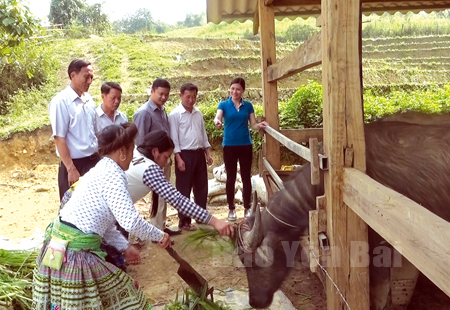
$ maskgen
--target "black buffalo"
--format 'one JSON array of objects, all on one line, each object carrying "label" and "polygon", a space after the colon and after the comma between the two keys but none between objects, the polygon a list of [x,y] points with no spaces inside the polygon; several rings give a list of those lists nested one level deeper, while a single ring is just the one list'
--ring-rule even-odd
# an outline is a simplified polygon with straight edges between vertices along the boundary
[{"label": "black buffalo", "polygon": [[[389,121],[379,121],[365,126],[367,173],[370,177],[415,201],[444,219],[450,222],[450,122],[430,116],[416,114],[411,118],[394,117]],[[323,182],[316,186],[311,185],[309,163],[297,172],[291,181],[285,182],[285,189],[273,195],[266,208],[260,213],[255,211],[255,218],[239,228],[241,243],[238,256],[246,267],[249,289],[250,305],[256,308],[265,308],[271,304],[275,292],[289,273],[292,258],[286,250],[294,244],[307,229],[309,224],[309,210],[315,209],[315,197],[324,193]],[[370,268],[371,288],[389,280],[389,268]],[[369,230],[369,242],[371,250],[383,240],[375,233]],[[382,309],[387,306],[374,304],[373,297],[371,309]]]}]

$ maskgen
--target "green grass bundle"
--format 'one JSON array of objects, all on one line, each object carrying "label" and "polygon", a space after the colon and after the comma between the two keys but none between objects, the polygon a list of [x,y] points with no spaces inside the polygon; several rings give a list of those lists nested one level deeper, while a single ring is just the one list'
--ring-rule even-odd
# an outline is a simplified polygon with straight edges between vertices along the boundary
[{"label": "green grass bundle", "polygon": [[35,261],[38,253],[33,251],[11,250],[6,250],[0,249],[0,306],[10,307],[14,307],[14,309],[31,309],[32,301],[32,284],[33,270],[35,266]]},{"label": "green grass bundle", "polygon": [[206,296],[207,286],[205,285],[203,289],[201,294],[199,295],[189,287],[184,290],[184,296],[179,300],[177,292],[175,299],[171,304],[165,305],[164,310],[232,310],[225,302],[219,301],[214,302]]},{"label": "green grass bundle", "polygon": [[181,245],[183,250],[190,246],[195,246],[196,251],[197,250],[205,247],[206,244],[216,246],[218,247],[221,252],[227,249],[234,249],[235,245],[235,238],[229,238],[225,239],[221,238],[218,231],[214,229],[201,227],[195,231],[191,232]]}]

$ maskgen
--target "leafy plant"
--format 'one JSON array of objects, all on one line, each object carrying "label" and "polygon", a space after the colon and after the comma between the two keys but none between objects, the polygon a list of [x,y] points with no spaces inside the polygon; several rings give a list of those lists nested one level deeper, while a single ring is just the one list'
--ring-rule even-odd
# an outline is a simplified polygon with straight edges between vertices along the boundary
[{"label": "leafy plant", "polygon": [[198,294],[190,288],[186,288],[184,291],[184,296],[180,299],[177,292],[175,299],[171,304],[165,305],[164,310],[232,310],[225,302],[219,301],[214,302],[206,296],[207,287],[206,284],[201,293],[202,294]]},{"label": "leafy plant", "polygon": [[322,126],[322,100],[323,94],[322,85],[314,81],[309,81],[306,85],[302,85],[286,103],[280,103],[280,127],[293,129],[296,128],[316,128]]}]

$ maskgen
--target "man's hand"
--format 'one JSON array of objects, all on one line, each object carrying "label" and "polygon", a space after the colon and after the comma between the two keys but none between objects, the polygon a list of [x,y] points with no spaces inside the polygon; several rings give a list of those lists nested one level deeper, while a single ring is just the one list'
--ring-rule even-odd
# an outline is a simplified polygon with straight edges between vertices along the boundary
[{"label": "man's hand", "polygon": [[141,263],[141,259],[140,252],[137,248],[132,245],[130,245],[123,253],[124,257],[126,262],[130,264],[137,264]]},{"label": "man's hand", "polygon": [[67,168],[68,174],[68,183],[69,187],[77,181],[79,180],[80,176],[80,174],[76,168],[74,164],[73,164],[69,167],[71,168]]},{"label": "man's hand", "polygon": [[213,216],[209,224],[210,225],[214,227],[219,233],[222,236],[228,236],[233,237],[234,235],[234,228],[231,224],[218,219]]},{"label": "man's hand", "polygon": [[213,163],[213,159],[208,153],[206,156],[206,161],[208,165],[212,165]]},{"label": "man's hand", "polygon": [[183,172],[185,171],[185,163],[181,158],[181,156],[177,158],[176,161],[178,169]]}]

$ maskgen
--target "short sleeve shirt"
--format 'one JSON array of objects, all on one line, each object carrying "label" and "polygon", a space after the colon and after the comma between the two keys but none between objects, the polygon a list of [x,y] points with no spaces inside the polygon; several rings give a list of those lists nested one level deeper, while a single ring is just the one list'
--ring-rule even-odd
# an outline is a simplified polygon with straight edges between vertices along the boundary
[{"label": "short sleeve shirt", "polygon": [[123,113],[117,110],[114,113],[114,121],[111,120],[105,113],[100,104],[96,109],[96,131],[97,135],[101,131],[108,126],[115,124],[116,125],[120,125],[124,123],[128,122],[128,120],[127,116]]},{"label": "short sleeve shirt", "polygon": [[252,143],[248,126],[250,116],[254,111],[253,105],[248,101],[242,100],[242,104],[239,110],[236,109],[232,100],[230,96],[229,100],[223,101],[219,104],[218,109],[223,111],[224,123],[224,131],[223,146],[251,145]]},{"label": "short sleeve shirt", "polygon": [[[98,144],[95,132],[95,104],[92,98],[88,93],[84,93],[81,97],[69,85],[52,99],[49,106],[49,111],[52,130],[52,135],[55,136],[65,138],[70,154],[71,158],[75,159],[89,156],[97,152]],[[56,154],[59,156],[58,149]]]}]

